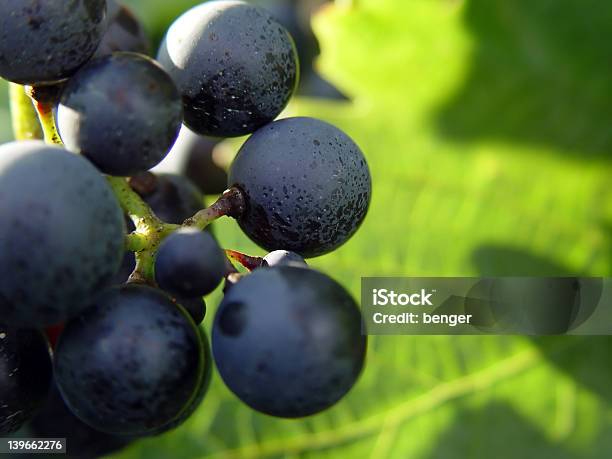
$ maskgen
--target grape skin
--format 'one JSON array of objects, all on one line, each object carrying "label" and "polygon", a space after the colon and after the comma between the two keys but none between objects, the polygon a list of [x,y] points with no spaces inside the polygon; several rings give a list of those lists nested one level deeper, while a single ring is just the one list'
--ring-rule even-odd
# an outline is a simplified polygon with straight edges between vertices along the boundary
[{"label": "grape skin", "polygon": [[180,175],[163,173],[156,175],[157,179],[157,183],[155,189],[150,193],[141,195],[143,199],[151,208],[157,216],[165,222],[175,224],[181,224],[188,218],[192,216],[204,207],[204,199],[198,188],[187,178]]},{"label": "grape skin", "polygon": [[102,57],[120,51],[126,51],[144,54],[148,54],[150,50],[150,45],[149,40],[140,22],[129,8],[116,2],[115,0],[106,0],[107,4],[106,26],[105,32],[95,53],[94,58]]},{"label": "grape skin", "polygon": [[266,265],[270,267],[277,266],[287,266],[304,267],[308,267],[306,261],[297,253],[285,250],[277,250],[267,254],[263,259]]},{"label": "grape skin", "polygon": [[150,434],[152,435],[159,435],[165,432],[175,429],[181,425],[195,413],[203,401],[209,389],[212,376],[212,356],[208,339],[205,332],[202,328],[198,328],[198,330],[203,347],[204,357],[204,366],[201,378],[197,389],[192,399],[178,416],[172,421],[161,428]]},{"label": "grape skin", "polygon": [[80,459],[97,458],[118,451],[131,442],[130,438],[106,434],[98,431],[85,424],[72,413],[66,405],[54,381],[53,380],[50,392],[45,403],[33,419],[27,424],[29,436],[40,438],[66,438],[67,457]]},{"label": "grape skin", "polygon": [[67,84],[63,92],[58,110],[58,125],[61,136],[68,149],[84,155],[105,174],[120,176],[128,176],[148,170],[160,162],[167,154],[177,137],[182,122],[182,108],[178,91],[169,76],[151,58],[135,53],[120,52],[91,62],[80,70]]},{"label": "grape skin", "polygon": [[279,120],[259,130],[250,137],[241,148],[230,169],[228,185],[239,187],[246,195],[247,209],[238,219],[241,228],[255,243],[268,250],[284,249],[296,252],[306,258],[318,256],[333,251],[348,240],[356,232],[366,215],[371,197],[371,178],[365,158],[357,145],[345,134],[334,126],[314,118],[299,117]]},{"label": "grape skin", "polygon": [[161,291],[141,285],[130,284],[122,287],[109,289],[97,297],[93,305],[81,315],[68,323],[56,348],[55,373],[58,386],[71,411],[90,426],[103,432],[124,435],[143,435],[162,427],[177,417],[192,398],[201,375],[203,360],[203,350],[196,326],[183,309],[178,307]]},{"label": "grape skin", "polygon": [[43,334],[37,330],[16,330],[0,324],[0,434],[4,435],[18,430],[24,422],[33,416],[35,412],[44,402],[49,389],[52,373],[52,366],[49,346]]},{"label": "grape skin", "polygon": [[75,315],[82,310],[90,296],[104,286],[119,269],[123,252],[125,227],[122,212],[116,199],[106,181],[88,161],[61,148],[47,145],[39,141],[22,141],[0,145],[0,213],[2,220],[0,227],[0,317],[11,325],[35,327],[55,324]]},{"label": "grape skin", "polygon": [[208,294],[214,290],[223,278],[226,270],[225,259],[223,252],[212,235],[194,228],[183,228],[171,234],[160,244],[155,263],[155,278],[161,288],[173,294],[185,297],[196,297]]},{"label": "grape skin", "polygon": [[[201,297],[186,298],[175,295],[172,295],[173,302],[181,305],[188,313],[195,323],[197,325],[201,324],[205,317],[207,310],[205,299]],[[126,251],[119,271],[113,278],[109,285],[121,285],[127,283],[128,280],[135,267],[135,256],[133,252]]]},{"label": "grape skin", "polygon": [[50,1],[28,0],[3,0],[0,4],[0,77],[19,84],[36,84],[64,79],[70,76],[89,59],[99,45],[104,29],[104,21],[106,10],[105,0],[58,0]]},{"label": "grape skin", "polygon": [[207,309],[206,303],[203,297],[193,297],[189,298],[174,296],[173,300],[184,308],[190,316],[196,325],[200,325],[203,321],[205,317]]},{"label": "grape skin", "polygon": [[299,68],[296,50],[290,35],[266,10],[240,1],[223,0],[205,3],[188,10],[171,25],[158,53],[158,59],[175,81],[182,95],[185,113],[185,125],[199,134],[223,137],[233,137],[250,133],[276,118],[287,104],[297,85],[299,77]]},{"label": "grape skin", "polygon": [[361,334],[361,315],[355,302],[344,288],[328,277],[313,270],[294,267],[276,267],[255,270],[232,287],[225,296],[215,317],[212,335],[214,357],[218,370],[226,385],[245,403],[254,409],[275,416],[292,418],[312,415],[330,407],[343,397],[355,383],[364,363],[367,338]]}]

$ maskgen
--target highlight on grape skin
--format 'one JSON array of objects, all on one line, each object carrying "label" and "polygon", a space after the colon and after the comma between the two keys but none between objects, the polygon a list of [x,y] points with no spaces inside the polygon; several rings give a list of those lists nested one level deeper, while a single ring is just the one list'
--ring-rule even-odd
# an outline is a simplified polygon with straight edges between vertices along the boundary
[{"label": "highlight on grape skin", "polygon": [[125,228],[119,205],[105,180],[88,161],[57,146],[49,146],[39,141],[22,141],[0,145],[0,212],[3,222],[0,226],[0,317],[10,325],[37,327],[54,324],[72,317],[83,309],[85,301],[105,284],[117,270],[121,261]]},{"label": "highlight on grape skin", "polygon": [[175,81],[183,97],[186,126],[200,134],[224,137],[234,137],[250,133],[275,119],[287,104],[297,85],[299,77],[299,68],[295,46],[288,32],[265,10],[242,1],[230,0],[220,0],[199,5],[186,12],[172,24],[159,50],[158,59]]},{"label": "highlight on grape skin", "polygon": [[145,56],[136,53],[120,52],[94,60],[79,71],[67,84],[63,91],[58,110],[58,123],[60,134],[68,149],[83,155],[91,161],[105,174],[127,176],[146,171],[162,161],[178,136],[182,118],[182,109],[178,91],[170,78],[156,62]]}]

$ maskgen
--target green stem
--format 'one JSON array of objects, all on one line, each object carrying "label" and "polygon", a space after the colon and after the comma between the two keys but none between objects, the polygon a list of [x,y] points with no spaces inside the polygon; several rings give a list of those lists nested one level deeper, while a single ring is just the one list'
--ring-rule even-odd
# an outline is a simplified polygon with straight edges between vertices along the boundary
[{"label": "green stem", "polygon": [[63,145],[62,141],[57,128],[53,111],[56,99],[58,98],[59,87],[51,85],[49,86],[25,86],[25,93],[31,98],[34,107],[37,113],[43,133],[45,142],[49,144],[59,145]]},{"label": "green stem", "polygon": [[147,237],[143,234],[138,232],[133,232],[126,235],[126,251],[137,252],[145,250],[149,245],[149,241]]},{"label": "green stem", "polygon": [[50,104],[37,102],[34,104],[38,114],[42,128],[45,142],[50,144],[63,145],[62,141],[56,126],[53,111],[53,106]]},{"label": "green stem", "polygon": [[132,221],[137,231],[147,232],[151,228],[156,228],[164,224],[153,212],[150,208],[134,190],[129,185],[125,177],[120,177],[108,176],[107,180],[125,213]]},{"label": "green stem", "polygon": [[126,236],[126,250],[135,252],[136,262],[136,267],[130,278],[130,282],[141,282],[154,283],[154,265],[157,249],[162,240],[177,229],[179,225],[168,224],[159,219],[142,199],[130,186],[124,177],[106,177],[122,208],[135,225],[136,231]]},{"label": "green stem", "polygon": [[30,98],[26,93],[24,86],[13,83],[9,83],[9,96],[11,117],[14,136],[16,140],[22,140],[43,139],[43,133],[36,111]]}]

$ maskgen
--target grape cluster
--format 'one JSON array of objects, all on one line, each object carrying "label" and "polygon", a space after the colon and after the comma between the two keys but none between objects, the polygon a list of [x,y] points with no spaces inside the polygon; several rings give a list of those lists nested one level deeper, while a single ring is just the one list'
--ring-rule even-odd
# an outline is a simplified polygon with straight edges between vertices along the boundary
[{"label": "grape cluster", "polygon": [[[239,0],[209,1],[184,13],[171,25],[155,60],[146,55],[150,47],[137,18],[121,4],[102,0],[10,0],[0,3],[0,76],[14,83],[27,85],[47,140],[16,141],[0,146],[0,369],[0,434],[12,433],[27,424],[30,434],[69,438],[68,454],[83,457],[103,455],[141,436],[156,435],[179,426],[201,405],[209,384],[213,359],[224,382],[245,404],[262,413],[291,418],[312,415],[332,406],[353,387],[365,363],[366,342],[359,307],[349,293],[330,277],[309,267],[304,259],[329,253],[344,244],[363,222],[371,199],[371,176],[360,148],[340,129],[317,119],[301,117],[276,120],[299,84],[299,62],[291,35],[266,10]],[[182,175],[149,172],[169,155],[181,129],[193,139],[179,147],[187,151],[216,143],[200,135],[222,138],[250,134],[230,167],[224,189],[185,177],[206,177],[207,162],[188,163]],[[235,218],[246,235],[269,252],[264,258],[222,249],[208,225],[222,216]],[[224,296],[212,323],[212,353],[200,324],[207,314],[204,298],[223,283]],[[207,208],[201,193],[223,193]]]}]

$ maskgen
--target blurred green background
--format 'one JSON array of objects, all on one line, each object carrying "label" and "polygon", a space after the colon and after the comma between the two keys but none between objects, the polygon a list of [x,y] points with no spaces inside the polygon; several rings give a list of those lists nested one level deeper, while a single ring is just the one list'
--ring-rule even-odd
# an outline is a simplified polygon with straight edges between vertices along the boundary
[{"label": "blurred green background", "polygon": [[[336,253],[311,261],[314,266],[334,276],[358,296],[361,276],[422,275],[612,275],[612,3],[599,0],[339,0],[319,11],[311,20],[322,50],[316,68],[351,100],[337,101],[298,96],[285,115],[314,115],[336,124],[354,137],[368,158],[374,180],[374,196],[368,217],[359,233]],[[370,338],[366,369],[354,390],[332,410],[304,420],[280,420],[257,414],[237,401],[214,374],[212,389],[196,414],[180,429],[159,437],[140,441],[115,456],[126,459],[187,458],[612,458],[612,337],[566,337],[560,338],[387,336]],[[128,0],[153,37],[159,40],[170,21],[195,2],[183,0]],[[230,220],[217,223],[217,234],[225,247],[261,255]],[[11,138],[6,100],[0,104],[1,139]],[[206,327],[210,325],[219,293],[210,298]]]}]

